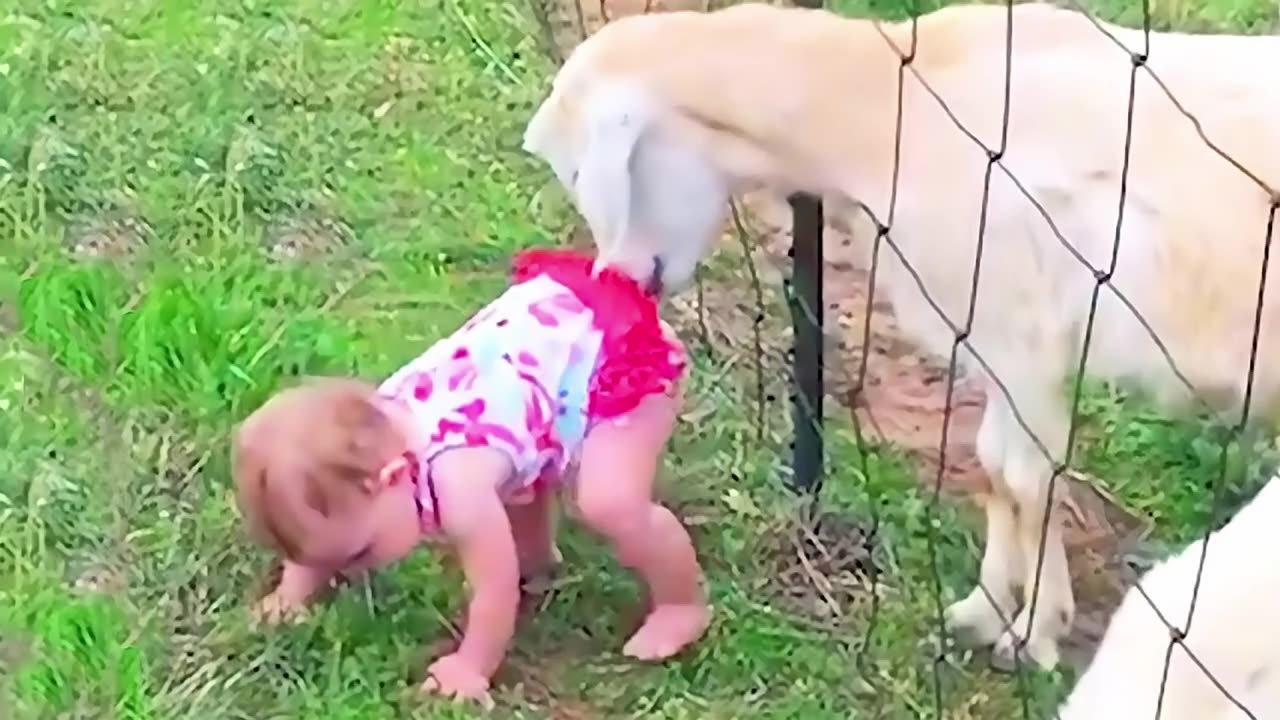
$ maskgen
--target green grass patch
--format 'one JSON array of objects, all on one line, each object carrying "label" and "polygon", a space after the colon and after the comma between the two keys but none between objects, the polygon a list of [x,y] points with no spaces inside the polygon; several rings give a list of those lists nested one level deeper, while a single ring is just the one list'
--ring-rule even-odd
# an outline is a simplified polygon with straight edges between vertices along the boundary
[{"label": "green grass patch", "polygon": [[[258,632],[245,613],[269,560],[245,539],[231,502],[227,442],[233,425],[281,385],[305,374],[352,374],[379,379],[457,325],[502,287],[512,251],[560,237],[573,218],[545,168],[519,151],[520,134],[552,71],[525,5],[434,0],[409,5],[370,0],[235,1],[199,8],[150,0],[17,0],[0,18],[0,716],[20,718],[463,718],[477,711],[413,696],[412,689],[463,597],[460,578],[425,552],[346,590],[297,627]],[[931,714],[937,694],[953,717],[1012,717],[1053,706],[1070,677],[1017,681],[987,672],[981,658],[938,649],[937,612],[974,577],[980,540],[972,512],[929,501],[894,448],[858,450],[847,425],[831,420],[827,507],[831,542],[877,529],[874,573],[853,554],[823,570],[852,589],[834,615],[815,586],[783,587],[777,578],[797,566],[786,490],[787,393],[779,367],[768,367],[769,428],[759,437],[750,359],[699,351],[687,419],[664,473],[663,491],[691,525],[709,574],[718,617],[708,639],[671,664],[638,667],[619,654],[638,588],[589,533],[565,528],[567,565],[545,607],[523,627],[498,687],[502,714],[509,717],[904,718]],[[1214,458],[1199,424],[1167,422],[1099,388],[1089,394],[1085,460],[1130,504],[1152,513],[1175,541],[1203,528],[1204,480]],[[1168,25],[1260,29],[1274,18],[1274,6],[1262,0],[1207,0],[1153,6]],[[710,283],[741,282],[734,253],[726,251],[707,271]],[[900,16],[898,5],[860,3],[841,8]],[[1101,4],[1108,16],[1133,20],[1133,7]],[[771,309],[770,328],[781,327],[781,307]]]}]

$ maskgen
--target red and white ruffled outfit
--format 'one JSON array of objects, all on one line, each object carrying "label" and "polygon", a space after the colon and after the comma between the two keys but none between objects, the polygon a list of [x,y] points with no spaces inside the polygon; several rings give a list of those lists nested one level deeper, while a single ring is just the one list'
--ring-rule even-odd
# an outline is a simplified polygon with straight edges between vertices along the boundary
[{"label": "red and white ruffled outfit", "polygon": [[648,394],[669,392],[685,371],[687,360],[682,343],[658,316],[656,302],[630,277],[608,267],[592,278],[592,258],[569,250],[533,249],[515,256],[513,285],[449,337],[440,340],[381,384],[379,394],[408,408],[430,441],[409,452],[410,465],[418,482],[418,500],[424,529],[439,528],[440,512],[429,468],[436,455],[451,448],[485,446],[497,448],[509,454],[516,472],[499,491],[510,501],[541,484],[560,477],[578,460],[586,435],[597,422],[627,414]]}]

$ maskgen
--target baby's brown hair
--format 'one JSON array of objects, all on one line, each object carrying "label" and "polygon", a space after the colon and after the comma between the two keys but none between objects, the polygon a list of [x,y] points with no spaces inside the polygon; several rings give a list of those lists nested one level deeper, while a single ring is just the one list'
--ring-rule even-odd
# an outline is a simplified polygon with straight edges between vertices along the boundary
[{"label": "baby's brown hair", "polygon": [[304,559],[338,562],[345,550],[329,530],[333,519],[368,502],[372,487],[367,481],[376,479],[382,468],[404,450],[404,440],[393,422],[375,402],[375,388],[364,381],[332,378],[312,378],[276,394],[241,423],[231,445],[237,505],[247,524],[250,535],[295,562],[305,564]]}]

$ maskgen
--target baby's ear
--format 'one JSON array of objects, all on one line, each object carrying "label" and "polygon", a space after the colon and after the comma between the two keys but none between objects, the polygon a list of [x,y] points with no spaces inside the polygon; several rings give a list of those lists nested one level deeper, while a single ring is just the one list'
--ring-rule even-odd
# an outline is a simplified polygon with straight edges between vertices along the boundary
[{"label": "baby's ear", "polygon": [[365,489],[369,492],[376,492],[396,484],[407,474],[409,460],[401,454],[384,465],[375,477],[368,478],[365,482]]}]

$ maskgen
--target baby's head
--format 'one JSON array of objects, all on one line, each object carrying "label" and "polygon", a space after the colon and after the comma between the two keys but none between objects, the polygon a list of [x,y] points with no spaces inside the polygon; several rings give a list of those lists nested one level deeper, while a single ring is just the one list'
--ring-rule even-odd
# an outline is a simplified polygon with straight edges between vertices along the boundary
[{"label": "baby's head", "polygon": [[253,537],[295,563],[331,570],[355,569],[389,563],[410,552],[419,538],[419,523],[413,487],[402,456],[408,445],[395,411],[376,395],[374,387],[358,380],[313,379],[278,393],[246,419],[236,431],[232,448],[237,504]]}]

